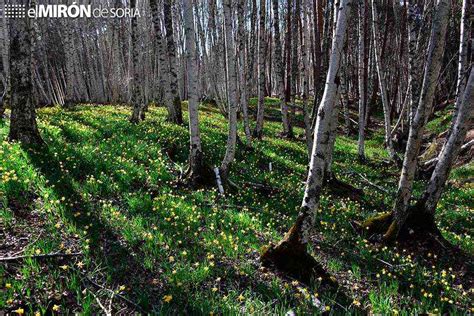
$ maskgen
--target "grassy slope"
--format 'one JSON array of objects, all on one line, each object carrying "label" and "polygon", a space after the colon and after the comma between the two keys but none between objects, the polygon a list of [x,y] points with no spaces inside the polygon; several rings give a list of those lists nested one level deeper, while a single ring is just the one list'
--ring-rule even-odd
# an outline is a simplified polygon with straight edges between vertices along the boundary
[{"label": "grassy slope", "polygon": [[[28,255],[57,252],[83,252],[83,256],[40,260],[30,259],[0,265],[0,310],[12,311],[22,307],[27,312],[58,310],[64,312],[101,313],[97,299],[107,308],[112,292],[98,288],[103,285],[117,294],[113,299],[114,312],[140,310],[125,301],[122,296],[139,304],[144,311],[170,313],[184,309],[189,313],[231,313],[284,314],[291,309],[297,313],[352,310],[357,305],[377,313],[399,312],[406,314],[442,311],[460,314],[473,309],[471,290],[459,287],[463,282],[461,272],[450,268],[450,259],[423,252],[417,254],[394,247],[373,246],[354,232],[349,220],[361,220],[377,211],[388,210],[376,205],[390,205],[393,195],[375,191],[347,171],[356,171],[393,193],[396,188],[398,173],[382,164],[387,155],[380,144],[382,137],[375,133],[367,143],[367,151],[372,163],[363,166],[356,161],[356,141],[340,136],[336,142],[335,171],[339,178],[364,189],[367,194],[364,205],[324,194],[316,229],[314,255],[337,278],[349,300],[341,303],[335,293],[318,293],[318,281],[311,288],[276,276],[271,271],[261,270],[257,259],[260,249],[270,242],[276,242],[293,221],[301,198],[307,162],[303,142],[286,141],[278,137],[280,123],[265,123],[265,140],[254,144],[255,151],[245,153],[239,148],[231,178],[245,189],[220,199],[215,190],[189,191],[175,186],[174,179],[186,163],[188,136],[186,128],[166,123],[164,109],[152,108],[145,122],[137,126],[128,123],[129,109],[122,107],[102,107],[82,106],[70,111],[53,108],[39,110],[40,128],[49,148],[46,152],[22,149],[19,145],[5,142],[8,126],[0,124],[0,229],[7,239],[1,250]],[[449,186],[440,205],[438,220],[447,239],[472,254],[473,214],[472,187],[459,187]],[[215,166],[223,156],[226,138],[226,121],[214,108],[201,107],[201,129],[207,161]],[[265,183],[277,189],[271,196],[244,185],[249,182]],[[472,175],[472,164],[453,172],[456,179]],[[264,169],[270,161],[273,165],[273,172]]]}]

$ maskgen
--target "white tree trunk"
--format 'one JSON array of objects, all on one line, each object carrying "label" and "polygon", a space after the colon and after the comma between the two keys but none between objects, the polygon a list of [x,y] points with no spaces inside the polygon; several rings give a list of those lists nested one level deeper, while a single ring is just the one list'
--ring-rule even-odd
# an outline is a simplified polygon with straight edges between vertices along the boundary
[{"label": "white tree trunk", "polygon": [[198,104],[199,100],[198,81],[198,76],[196,64],[196,39],[194,26],[192,1],[187,0],[183,0],[185,34],[186,46],[187,77],[188,91],[188,101],[189,123],[190,142],[189,161],[189,170],[191,173],[191,177],[196,177],[203,172],[202,168],[202,150],[199,125],[199,121]]},{"label": "white tree trunk", "polygon": [[261,139],[263,135],[264,115],[264,108],[265,86],[265,37],[264,39],[265,31],[265,23],[266,7],[265,9],[266,0],[260,0],[260,11],[259,32],[258,41],[259,39],[258,52],[258,101],[257,112],[256,125],[254,131],[254,135],[256,139]]},{"label": "white tree trunk", "polygon": [[[311,128],[311,122],[308,109],[309,87],[309,64],[308,47],[307,43],[309,42],[308,23],[305,0],[303,0],[302,6],[303,8],[302,12],[303,16],[303,29],[301,33],[302,35],[301,52],[302,58],[301,68],[301,72],[303,75],[303,111],[305,131],[305,139],[307,147],[308,158],[311,158],[313,140]],[[284,100],[284,89],[283,74],[281,77],[281,84],[283,89],[281,92],[281,100]],[[283,70],[283,66],[280,62],[281,69]]]},{"label": "white tree trunk", "polygon": [[247,2],[246,0],[237,2],[238,24],[239,53],[240,75],[240,87],[241,91],[240,96],[240,103],[242,111],[244,124],[244,130],[246,137],[247,146],[251,146],[251,135],[248,112],[248,99],[249,101],[248,91],[247,72],[252,70],[246,69],[247,65],[245,50],[246,37],[245,34],[245,17],[244,8]]},{"label": "white tree trunk", "polygon": [[276,248],[277,249],[283,247],[285,243],[296,243],[296,245],[305,245],[309,242],[309,238],[315,223],[317,206],[318,207],[326,171],[326,160],[331,154],[334,146],[330,146],[330,128],[334,118],[338,100],[337,98],[340,80],[340,68],[350,13],[353,2],[352,0],[341,0],[340,2],[336,28],[333,38],[328,71],[326,79],[326,85],[318,111],[314,134],[313,146],[305,190],[300,212],[297,220],[294,226]]},{"label": "white tree trunk", "polygon": [[426,66],[424,71],[422,87],[417,109],[413,122],[410,129],[407,147],[405,153],[401,175],[399,182],[397,194],[393,210],[394,220],[390,228],[385,235],[386,240],[396,237],[406,221],[408,214],[407,209],[409,201],[411,197],[413,183],[417,165],[417,159],[420,149],[424,130],[428,116],[431,110],[434,98],[434,94],[440,72],[442,59],[445,45],[445,37],[451,3],[449,0],[438,0],[433,20],[428,50]]},{"label": "white tree trunk", "polygon": [[226,55],[229,78],[229,97],[228,108],[229,130],[225,155],[220,167],[220,172],[223,183],[227,181],[230,168],[235,156],[237,133],[237,85],[235,61],[235,52],[232,28],[232,5],[231,0],[224,0],[224,17],[225,21]]},{"label": "white tree trunk", "polygon": [[[468,62],[468,49],[469,41],[471,37],[470,22],[469,18],[470,16],[470,1],[466,0],[463,0],[462,11],[461,23],[460,34],[460,42],[458,62],[458,75],[456,93],[456,98],[461,97],[469,75],[468,70],[469,65]],[[458,102],[455,103],[458,104]]]},{"label": "white tree trunk", "polygon": [[367,10],[365,0],[360,0],[359,5],[358,35],[358,77],[359,99],[359,108],[358,115],[359,113],[358,126],[358,155],[361,160],[365,159],[365,117],[367,94],[367,89],[366,85],[367,81],[366,49],[365,39],[366,37],[366,10]]},{"label": "white tree trunk", "polygon": [[280,30],[279,7],[279,0],[272,0],[273,8],[273,20],[275,44],[275,51],[274,55],[275,63],[275,69],[277,85],[277,89],[280,100],[280,105],[282,117],[283,129],[283,135],[287,137],[290,136],[291,132],[290,123],[288,113],[288,107],[286,103],[285,94],[285,87],[284,78],[285,72],[283,64],[282,45],[280,37]]},{"label": "white tree trunk", "polygon": [[447,141],[438,157],[438,161],[422,198],[424,205],[423,210],[432,216],[434,216],[436,210],[436,206],[440,198],[451,169],[462,146],[466,135],[467,130],[471,123],[473,118],[474,108],[474,68],[471,66],[469,78],[462,95],[458,98],[456,106],[456,115],[454,115],[450,134]]}]

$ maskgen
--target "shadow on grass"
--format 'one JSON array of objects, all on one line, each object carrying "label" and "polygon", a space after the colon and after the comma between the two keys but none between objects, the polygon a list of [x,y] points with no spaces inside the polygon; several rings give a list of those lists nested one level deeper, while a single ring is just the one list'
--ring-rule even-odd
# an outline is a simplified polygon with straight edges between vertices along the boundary
[{"label": "shadow on grass", "polygon": [[[99,215],[95,213],[91,203],[83,198],[76,188],[77,180],[72,176],[62,171],[63,168],[60,161],[47,145],[39,147],[23,147],[33,165],[48,181],[56,196],[65,198],[63,215],[67,220],[78,228],[85,231],[85,226],[89,226],[86,237],[90,239],[90,256],[97,265],[105,269],[107,277],[115,287],[124,284],[130,287],[134,293],[135,299],[144,311],[149,310],[151,297],[156,296],[158,290],[149,284],[152,277],[151,272],[145,269],[133,249],[129,249],[115,232],[111,228],[104,224]],[[94,170],[93,166],[89,166],[88,170]],[[80,215],[76,216],[79,211]]]}]

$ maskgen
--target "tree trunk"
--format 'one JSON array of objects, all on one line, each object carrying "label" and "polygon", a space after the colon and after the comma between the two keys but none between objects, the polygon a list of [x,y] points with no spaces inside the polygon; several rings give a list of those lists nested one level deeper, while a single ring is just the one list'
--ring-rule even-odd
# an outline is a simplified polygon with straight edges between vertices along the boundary
[{"label": "tree trunk", "polygon": [[[312,146],[313,140],[311,126],[311,122],[308,109],[309,87],[309,64],[308,47],[307,45],[309,41],[308,26],[308,22],[306,10],[306,5],[305,0],[303,0],[303,23],[301,35],[302,36],[301,43],[301,57],[302,61],[301,66],[301,71],[303,74],[303,113],[305,132],[305,138],[307,149],[308,159],[311,159]],[[283,83],[283,77],[282,79],[282,85]]]},{"label": "tree trunk", "polygon": [[[32,65],[34,64],[33,47],[36,41],[36,33],[34,20],[27,17],[21,18],[11,19],[10,30],[10,48],[9,53],[11,81],[11,117],[9,137],[10,141],[19,141],[26,145],[39,144],[43,143],[37,126],[35,106],[33,100]],[[23,0],[19,4],[27,6],[33,1]]]},{"label": "tree trunk", "polygon": [[212,171],[204,165],[203,155],[200,135],[198,106],[199,99],[198,82],[196,62],[196,39],[194,26],[192,1],[183,0],[185,34],[186,46],[186,52],[188,96],[189,127],[190,139],[189,162],[189,166],[187,174],[190,185],[195,186],[205,184],[212,178]]},{"label": "tree trunk", "polygon": [[360,0],[359,7],[359,14],[358,33],[359,37],[358,58],[358,72],[359,102],[358,137],[358,155],[360,160],[365,160],[365,136],[366,118],[365,120],[367,104],[367,79],[368,57],[366,44],[367,34],[367,17],[368,15],[367,0]]},{"label": "tree trunk", "polygon": [[421,15],[418,7],[415,3],[410,5],[406,3],[407,8],[408,24],[408,37],[409,45],[408,43],[409,63],[409,82],[411,86],[410,93],[410,112],[409,110],[410,125],[412,124],[415,116],[416,112],[417,103],[420,91],[419,72],[420,67],[419,65],[420,59],[418,56],[419,54],[417,50],[417,40],[419,31],[421,27]]},{"label": "tree trunk", "polygon": [[325,176],[325,161],[329,153],[333,151],[333,147],[329,146],[330,124],[334,116],[337,94],[340,82],[339,73],[350,11],[352,4],[352,0],[341,0],[340,4],[336,30],[333,38],[325,89],[318,112],[314,135],[313,148],[303,200],[298,217],[295,223],[278,245],[270,247],[262,256],[262,260],[265,264],[272,263],[278,268],[298,277],[305,278],[310,274],[315,265],[315,261],[306,251],[310,235],[315,223],[316,215]]},{"label": "tree trunk", "polygon": [[[469,25],[470,23],[470,4],[468,0],[464,0],[462,7],[462,12],[460,34],[460,42],[458,62],[458,74],[456,90],[456,99],[460,98],[464,90],[469,73],[468,52],[469,41],[471,37]],[[456,105],[460,104],[456,101]]]},{"label": "tree trunk", "polygon": [[174,42],[173,33],[173,27],[172,6],[173,0],[164,0],[164,12],[163,10],[166,33],[167,50],[168,58],[168,66],[170,86],[170,93],[172,100],[167,101],[172,103],[168,107],[173,109],[168,118],[172,122],[181,125],[183,121],[181,105],[181,100],[179,94],[178,87],[178,83],[176,65],[176,47]]},{"label": "tree trunk", "polygon": [[[8,55],[9,47],[9,34],[8,27],[7,18],[2,18],[0,21],[0,39],[1,37],[0,46],[0,53],[2,58],[1,62],[2,70],[2,82],[3,88],[0,93],[0,118],[1,120],[4,116],[6,105],[6,100],[7,92],[9,89],[10,84],[9,59]],[[0,8],[5,12],[5,0],[0,0]]]},{"label": "tree trunk", "polygon": [[[139,38],[138,21],[136,15],[131,18],[131,31],[132,55],[133,55],[131,68],[133,76],[132,81],[132,90],[131,101],[133,108],[132,117],[131,115],[130,121],[135,124],[140,122],[144,117],[143,106],[140,87],[140,78],[139,56],[141,52]],[[136,7],[136,0],[131,0],[131,7],[133,11]]]},{"label": "tree trunk", "polygon": [[245,68],[247,67],[245,49],[246,38],[245,33],[245,21],[244,8],[247,2],[246,0],[237,2],[238,22],[238,29],[239,51],[240,77],[240,85],[241,89],[240,98],[240,103],[242,110],[244,125],[244,130],[246,137],[247,146],[251,146],[251,135],[248,112],[248,100],[249,102],[247,76],[246,72],[250,72],[252,70]]},{"label": "tree trunk", "polygon": [[420,149],[424,130],[432,105],[434,98],[434,94],[440,72],[442,59],[445,45],[445,37],[451,3],[449,0],[438,0],[432,23],[432,27],[428,52],[422,87],[417,109],[413,122],[410,128],[408,143],[405,153],[401,175],[398,187],[398,191],[393,209],[393,221],[384,236],[384,239],[389,240],[396,238],[404,225],[409,214],[407,210],[411,196],[415,172],[417,165],[417,159]]},{"label": "tree trunk", "polygon": [[451,169],[462,146],[466,135],[467,130],[472,123],[473,116],[474,94],[474,68],[471,66],[469,78],[465,86],[464,93],[458,98],[456,106],[456,115],[454,115],[450,134],[447,141],[439,155],[437,164],[425,191],[422,196],[420,205],[423,206],[418,210],[424,212],[428,216],[434,218],[437,204],[440,198]]},{"label": "tree trunk", "polygon": [[288,115],[288,107],[286,102],[285,93],[285,85],[284,80],[285,70],[283,65],[282,46],[280,35],[279,5],[279,0],[272,0],[273,8],[273,14],[274,18],[273,20],[275,43],[275,50],[274,54],[276,74],[277,88],[281,104],[280,105],[282,117],[283,129],[283,136],[286,137],[292,136],[290,133],[291,127]]},{"label": "tree trunk", "polygon": [[226,55],[229,78],[229,93],[228,108],[229,130],[225,155],[221,164],[220,169],[221,178],[223,183],[227,182],[231,164],[233,161],[235,156],[237,135],[237,85],[235,61],[234,44],[232,29],[232,7],[231,0],[224,0],[224,9],[226,49]]},{"label": "tree trunk", "polygon": [[265,31],[265,20],[266,10],[265,6],[266,0],[260,0],[259,36],[258,61],[258,102],[256,124],[253,135],[256,139],[261,139],[263,135],[264,113],[265,84],[265,37],[264,39]]},{"label": "tree trunk", "polygon": [[162,67],[160,83],[164,89],[164,102],[167,109],[168,114],[168,118],[176,117],[176,113],[173,102],[173,97],[171,93],[171,89],[168,69],[169,65],[167,58],[167,49],[162,34],[162,30],[160,20],[160,11],[158,5],[158,0],[150,0],[150,5],[152,16],[152,20],[155,32],[159,62],[160,66]]},{"label": "tree trunk", "polygon": [[378,15],[376,7],[376,1],[372,0],[372,28],[374,43],[374,51],[376,68],[378,79],[379,85],[379,89],[381,93],[382,103],[384,116],[385,142],[390,158],[397,163],[399,159],[395,152],[392,141],[391,134],[391,130],[390,107],[385,80],[385,72],[382,66],[381,56],[379,52],[378,39]]}]

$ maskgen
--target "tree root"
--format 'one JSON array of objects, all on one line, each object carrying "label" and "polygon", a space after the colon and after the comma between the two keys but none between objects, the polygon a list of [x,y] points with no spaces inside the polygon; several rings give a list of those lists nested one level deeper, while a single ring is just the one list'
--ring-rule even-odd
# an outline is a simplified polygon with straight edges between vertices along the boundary
[{"label": "tree root", "polygon": [[211,167],[211,166],[201,162],[200,166],[194,170],[190,166],[186,171],[181,179],[183,183],[192,188],[196,189],[198,188],[211,187],[215,185],[215,177],[214,172]]},{"label": "tree root", "polygon": [[330,280],[329,276],[313,257],[307,253],[305,249],[294,245],[288,241],[284,240],[277,245],[270,245],[261,256],[261,261],[264,266],[268,267],[272,266],[306,284],[310,284],[312,280],[318,277],[322,277],[326,281]]},{"label": "tree root", "polygon": [[347,197],[353,200],[361,202],[364,195],[364,194],[363,190],[355,187],[350,184],[347,183],[337,179],[334,175],[328,179],[327,182],[327,186],[330,192],[335,195],[343,197]]},{"label": "tree root", "polygon": [[370,235],[381,237],[384,242],[400,241],[412,239],[416,236],[418,238],[423,238],[427,236],[431,237],[435,236],[442,237],[436,225],[432,216],[421,210],[416,204],[415,206],[409,206],[408,212],[409,214],[404,224],[400,229],[397,225],[398,224],[391,212],[380,214],[369,218],[359,225],[361,228]]},{"label": "tree root", "polygon": [[262,265],[268,267],[272,266],[304,283],[309,284],[317,277],[322,277],[325,282],[331,281],[328,274],[306,250],[307,246],[301,242],[298,231],[301,224],[298,220],[281,241],[276,245],[273,244],[265,249],[260,258]]}]

